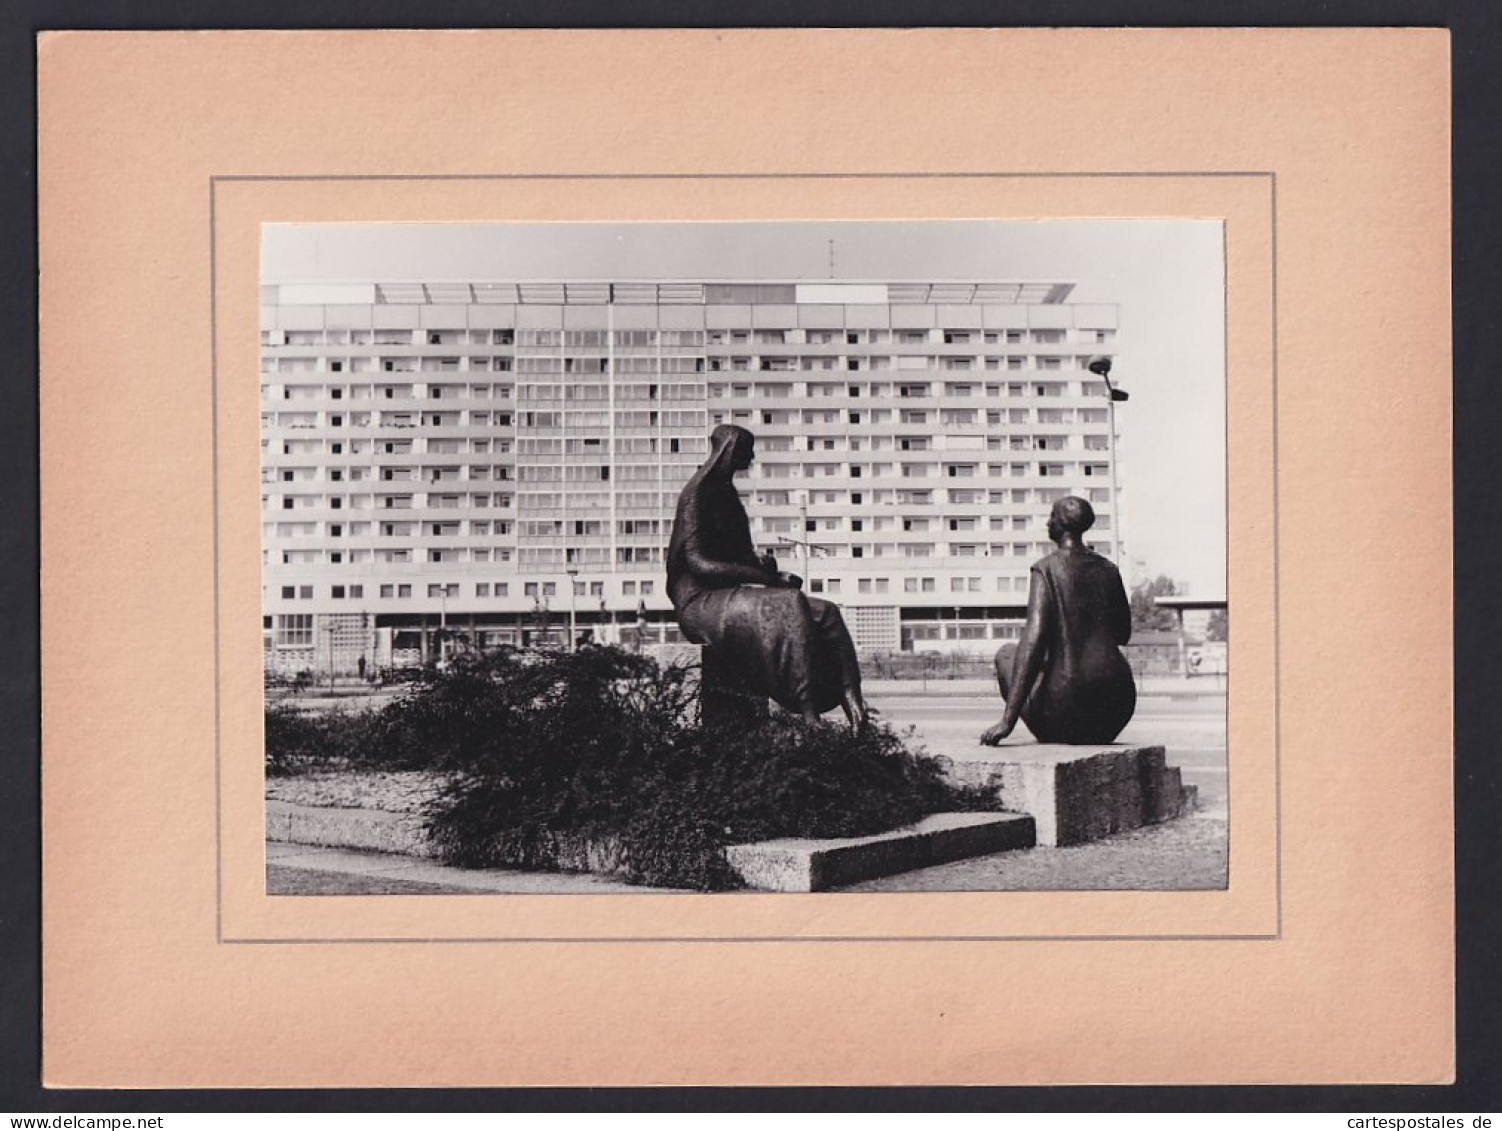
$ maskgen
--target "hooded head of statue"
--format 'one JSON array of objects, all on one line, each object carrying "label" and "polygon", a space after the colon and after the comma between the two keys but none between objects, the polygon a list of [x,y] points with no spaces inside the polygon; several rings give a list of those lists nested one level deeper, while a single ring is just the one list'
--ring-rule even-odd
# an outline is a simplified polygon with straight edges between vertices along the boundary
[{"label": "hooded head of statue", "polygon": [[729,479],[737,472],[749,468],[754,458],[755,436],[747,429],[731,424],[722,424],[715,427],[710,436],[711,454],[705,466],[707,472]]}]

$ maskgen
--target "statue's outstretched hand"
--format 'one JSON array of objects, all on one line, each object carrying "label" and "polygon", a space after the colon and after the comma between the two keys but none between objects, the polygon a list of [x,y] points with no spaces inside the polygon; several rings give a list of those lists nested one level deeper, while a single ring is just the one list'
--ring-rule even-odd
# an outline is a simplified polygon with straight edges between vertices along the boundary
[{"label": "statue's outstretched hand", "polygon": [[777,575],[777,583],[779,587],[794,589],[801,589],[803,585],[803,579],[798,575],[787,572],[779,572]]},{"label": "statue's outstretched hand", "polygon": [[1015,727],[1015,722],[1004,719],[1002,721],[987,729],[980,738],[980,743],[985,745],[992,746],[998,745],[1011,734]]}]

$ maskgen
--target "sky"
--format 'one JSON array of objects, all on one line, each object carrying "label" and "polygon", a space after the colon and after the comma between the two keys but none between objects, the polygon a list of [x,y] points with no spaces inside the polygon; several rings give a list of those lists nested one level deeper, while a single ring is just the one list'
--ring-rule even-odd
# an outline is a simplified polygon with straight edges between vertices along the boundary
[{"label": "sky", "polygon": [[1129,579],[1166,573],[1198,597],[1226,596],[1225,308],[1223,226],[1219,220],[1094,220],[838,222],[266,225],[263,230],[262,277],[264,284],[618,279],[914,281],[1046,281],[1075,283],[1070,302],[1117,304],[1120,321],[1113,380],[1130,393],[1130,401],[1117,406],[1123,533]]}]

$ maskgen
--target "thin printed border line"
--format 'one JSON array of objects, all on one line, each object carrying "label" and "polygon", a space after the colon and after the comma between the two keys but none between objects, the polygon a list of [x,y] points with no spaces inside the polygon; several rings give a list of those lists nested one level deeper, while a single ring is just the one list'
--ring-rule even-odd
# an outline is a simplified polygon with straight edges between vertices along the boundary
[{"label": "thin printed border line", "polygon": [[421,937],[412,936],[326,937],[300,938],[250,937],[220,939],[223,943],[280,945],[369,944],[488,944],[507,943],[534,944],[655,943],[678,944],[747,944],[801,942],[826,943],[913,943],[1075,942],[1096,943],[1102,942],[1273,941],[1281,937],[1275,934],[1204,935],[1177,934],[1173,935],[1055,935],[1011,936],[970,935],[938,936],[679,936],[657,937],[630,936],[590,937],[569,936]]},{"label": "thin printed border line", "polygon": [[[1279,941],[1283,926],[1283,865],[1281,755],[1283,725],[1280,549],[1278,263],[1276,172],[1252,171],[984,172],[665,173],[293,174],[222,174],[209,177],[209,222],[213,556],[216,941],[220,943],[297,945],[421,943],[475,944],[780,943],[1038,942]],[[1265,178],[1269,184],[1271,266],[1273,522],[1275,892],[1276,927],[1272,934],[1194,935],[800,936],[701,937],[566,937],[406,938],[400,937],[230,938],[224,935],[222,769],[222,696],[219,484],[217,189],[219,183],[398,182],[515,180],[522,181],[812,180],[951,179],[1163,179],[1183,177],[1222,179]],[[1229,301],[1225,303],[1224,349],[1229,356]],[[1223,250],[1223,269],[1228,294],[1230,265]],[[1229,451],[1229,397],[1225,424]],[[1229,364],[1224,379],[1229,385]]]},{"label": "thin printed border line", "polygon": [[1002,172],[908,172],[713,173],[626,172],[620,173],[408,174],[221,174],[210,176],[210,182],[417,181],[449,181],[504,180],[538,181],[677,180],[765,180],[798,179],[856,180],[881,179],[1033,179],[1056,178],[1170,178],[1174,177],[1227,178],[1270,178],[1276,175],[1269,171],[1172,171],[1072,172],[1068,171]]}]

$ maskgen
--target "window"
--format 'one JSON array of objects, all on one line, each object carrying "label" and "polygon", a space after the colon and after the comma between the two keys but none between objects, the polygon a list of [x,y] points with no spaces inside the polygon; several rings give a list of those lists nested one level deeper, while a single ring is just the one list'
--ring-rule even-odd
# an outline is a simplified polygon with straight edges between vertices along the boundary
[{"label": "window", "polygon": [[346,595],[346,587],[342,585],[336,585],[331,587],[331,596],[335,599],[344,599]]},{"label": "window", "polygon": [[282,648],[311,647],[313,643],[312,635],[313,627],[311,614],[284,614],[276,617],[275,637],[276,645]]},{"label": "window", "polygon": [[491,583],[476,583],[475,588],[476,597],[485,598],[490,596]]}]

